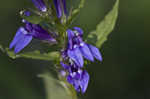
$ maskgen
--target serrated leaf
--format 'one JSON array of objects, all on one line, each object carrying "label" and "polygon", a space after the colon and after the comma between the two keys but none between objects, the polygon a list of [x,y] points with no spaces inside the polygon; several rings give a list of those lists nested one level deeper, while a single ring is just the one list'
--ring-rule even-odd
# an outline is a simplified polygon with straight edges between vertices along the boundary
[{"label": "serrated leaf", "polygon": [[71,92],[68,86],[67,88],[67,85],[62,81],[58,80],[53,77],[51,73],[47,72],[38,76],[42,78],[43,78],[44,84],[45,84],[46,92],[46,97],[47,95],[46,99],[77,99],[77,96],[75,96],[72,94],[72,90]]},{"label": "serrated leaf", "polygon": [[94,44],[99,48],[101,47],[103,43],[107,40],[108,35],[111,33],[115,26],[118,16],[118,10],[119,4],[119,0],[116,0],[116,2],[114,6],[110,12],[105,16],[104,20],[98,24],[95,31],[93,31],[90,33],[89,34],[86,40],[87,40],[87,42]]}]

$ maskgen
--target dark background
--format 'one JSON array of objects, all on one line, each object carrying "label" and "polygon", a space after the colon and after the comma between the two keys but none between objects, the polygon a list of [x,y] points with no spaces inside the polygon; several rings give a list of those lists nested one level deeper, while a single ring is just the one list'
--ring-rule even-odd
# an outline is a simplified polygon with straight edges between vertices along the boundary
[{"label": "dark background", "polygon": [[[119,16],[116,27],[109,37],[108,41],[104,44],[100,50],[102,51],[104,61],[101,63],[98,62],[88,65],[88,71],[90,74],[91,78],[88,89],[85,95],[80,96],[83,99],[150,99],[150,62],[149,64],[150,51],[149,53],[150,48],[149,44],[150,40],[150,33],[149,35],[150,27],[150,0],[120,0]],[[43,86],[42,80],[37,77],[37,74],[41,73],[46,66],[50,66],[48,62],[35,60],[25,59],[18,59],[14,60],[5,55],[4,53],[0,52],[0,99],[45,99],[44,84]],[[0,5],[0,43],[7,47],[12,39],[17,29],[21,24],[21,19],[19,16],[19,11],[24,8],[27,8],[33,6],[30,0],[1,0]],[[82,27],[85,31],[87,33],[92,30],[94,30],[99,21],[103,19],[103,18],[112,7],[115,1],[116,0],[87,0],[85,6],[82,10],[79,17],[77,19],[75,24]]]}]

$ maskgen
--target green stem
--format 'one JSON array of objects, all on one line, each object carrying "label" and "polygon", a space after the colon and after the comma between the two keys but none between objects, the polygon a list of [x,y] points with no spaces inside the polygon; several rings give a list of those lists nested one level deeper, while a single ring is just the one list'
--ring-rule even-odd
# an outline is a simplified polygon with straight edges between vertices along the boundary
[{"label": "green stem", "polygon": [[78,99],[78,97],[76,91],[73,86],[66,81],[66,77],[59,76],[59,80],[60,80],[62,85],[65,89],[69,96],[71,96],[71,99]]}]

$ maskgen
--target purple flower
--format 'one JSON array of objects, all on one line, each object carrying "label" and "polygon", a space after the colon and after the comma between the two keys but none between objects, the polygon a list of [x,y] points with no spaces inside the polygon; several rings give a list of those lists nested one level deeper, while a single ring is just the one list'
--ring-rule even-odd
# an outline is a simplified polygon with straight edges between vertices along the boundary
[{"label": "purple flower", "polygon": [[57,42],[56,41],[56,40],[50,36],[50,34],[39,25],[35,24],[31,24],[31,23],[25,21],[26,23],[24,27],[20,27],[17,32],[14,38],[9,47],[11,50],[14,46],[15,51],[14,49],[14,52],[17,53],[19,52],[29,44],[33,38],[34,38],[45,41],[53,43]]},{"label": "purple flower", "polygon": [[18,53],[19,52],[31,42],[32,38],[32,36],[30,35],[28,35],[28,33],[25,29],[24,27],[20,27],[17,32],[14,38],[9,47],[10,49],[14,47],[15,47],[15,51],[13,52]]},{"label": "purple flower", "polygon": [[71,49],[69,49],[67,53],[68,55],[78,66],[83,67],[84,61],[82,55],[82,54],[79,49],[78,46],[77,48]]},{"label": "purple flower", "polygon": [[75,32],[79,32],[76,34],[80,34],[78,35],[83,36],[83,30],[82,29],[78,27],[74,27],[73,29],[77,31]]},{"label": "purple flower", "polygon": [[46,12],[47,10],[46,6],[43,0],[32,0],[32,1],[37,9],[38,9],[43,12]]},{"label": "purple flower", "polygon": [[78,46],[74,44],[73,40],[75,36],[74,32],[72,30],[68,29],[67,31],[68,37],[68,48],[67,53],[69,57],[73,60],[74,60],[74,61],[78,66],[83,67],[84,61],[82,55],[82,53],[80,51]]},{"label": "purple flower", "polygon": [[[97,59],[100,61],[102,61],[102,57],[100,51],[99,53],[99,49],[92,45],[90,45],[84,42],[82,38],[83,34],[83,30],[82,29],[78,27],[74,27],[73,30],[69,29],[65,32],[67,32],[68,40],[68,44],[67,48],[63,51],[62,50],[62,55],[63,61],[64,61],[69,64],[64,64],[62,61],[61,64],[64,70],[62,71],[66,71],[68,72],[66,78],[69,83],[73,85],[76,91],[79,92],[85,93],[86,90],[88,86],[89,78],[90,78],[88,72],[84,70],[82,70],[84,63],[83,57],[93,62],[95,57]],[[64,73],[62,73],[62,76],[64,76]]]},{"label": "purple flower", "polygon": [[73,85],[75,89],[79,92],[85,93],[86,90],[88,86],[89,78],[89,73],[88,75],[87,71],[84,70],[83,72],[81,69],[79,69],[75,72],[73,72],[68,75],[67,80],[69,83]]},{"label": "purple flower", "polygon": [[79,67],[77,65],[73,64],[69,66],[61,62],[62,67],[66,70],[67,70],[69,74],[67,76],[67,81],[74,86],[75,90],[79,92],[85,93],[86,90],[88,86],[89,79],[89,75],[87,71],[83,70]]},{"label": "purple flower", "polygon": [[68,15],[67,14],[66,1],[67,0],[53,0],[54,2],[55,7],[56,9],[57,17],[60,18],[63,14],[64,11],[64,14]]},{"label": "purple flower", "polygon": [[22,13],[26,16],[30,16],[31,15],[30,11],[26,11]]},{"label": "purple flower", "polygon": [[[18,53],[29,44],[32,40],[34,38],[50,43],[56,43],[56,40],[47,32],[49,31],[44,30],[41,26],[37,24],[33,24],[23,19],[22,22],[26,24],[25,25],[24,27],[20,27],[17,31],[17,32],[14,38],[10,44],[9,48],[12,49],[14,46],[14,52],[17,53]],[[29,11],[25,11],[24,14],[26,16],[30,16],[30,12]]]},{"label": "purple flower", "polygon": [[92,45],[87,44],[89,45],[88,46],[92,54],[97,60],[102,61],[103,59],[101,53],[100,54],[99,49]]},{"label": "purple flower", "polygon": [[83,34],[83,30],[78,27],[74,27],[74,30],[70,30],[70,29],[67,30],[68,38],[68,44],[67,53],[68,55],[78,66],[83,67],[84,61],[83,62],[83,57],[93,62],[94,61],[94,57],[100,61],[102,61],[102,57],[100,51],[99,53],[99,49],[94,46],[88,44],[84,42],[82,38]]}]

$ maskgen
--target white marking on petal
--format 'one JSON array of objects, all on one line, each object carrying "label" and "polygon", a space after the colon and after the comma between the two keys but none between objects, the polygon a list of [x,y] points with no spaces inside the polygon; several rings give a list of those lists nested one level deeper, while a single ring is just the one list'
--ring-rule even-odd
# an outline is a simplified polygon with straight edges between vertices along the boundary
[{"label": "white marking on petal", "polygon": [[82,72],[82,70],[78,70],[78,73],[81,74]]},{"label": "white marking on petal", "polygon": [[73,48],[77,48],[77,47],[76,43],[73,47]]},{"label": "white marking on petal", "polygon": [[78,35],[79,37],[79,32],[77,31],[73,31],[77,37]]},{"label": "white marking on petal", "polygon": [[42,12],[46,12],[47,10],[47,8],[42,8]]},{"label": "white marking on petal", "polygon": [[79,44],[81,45],[79,46],[84,46],[84,42],[83,42]]},{"label": "white marking on petal", "polygon": [[25,35],[29,33],[23,28],[21,28],[20,30],[24,35],[25,33]]}]

